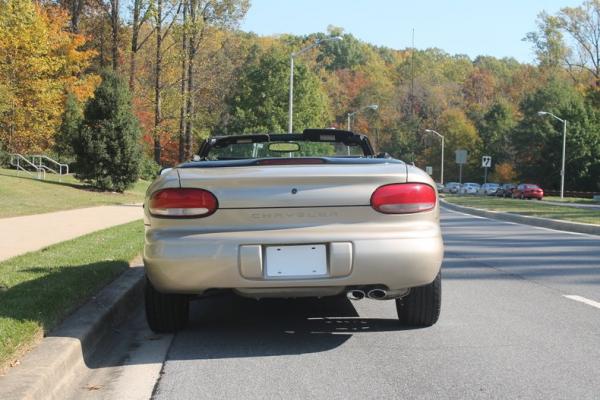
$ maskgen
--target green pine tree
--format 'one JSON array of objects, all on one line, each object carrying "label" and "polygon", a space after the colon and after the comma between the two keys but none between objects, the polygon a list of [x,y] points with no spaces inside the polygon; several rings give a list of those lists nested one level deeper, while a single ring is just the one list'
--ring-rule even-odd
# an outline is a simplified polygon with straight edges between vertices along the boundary
[{"label": "green pine tree", "polygon": [[109,71],[105,71],[102,75],[102,82],[96,90],[93,98],[86,104],[83,121],[80,127],[77,138],[74,142],[74,148],[77,158],[78,178],[86,181],[103,190],[111,190],[122,192],[133,185],[138,179],[141,156],[139,124],[132,110],[131,103],[131,98],[126,85],[117,75]]},{"label": "green pine tree", "polygon": [[72,162],[75,156],[73,148],[73,144],[78,136],[80,126],[83,118],[83,114],[79,103],[73,94],[69,92],[65,104],[65,109],[63,113],[60,126],[56,136],[54,149],[62,162]]}]

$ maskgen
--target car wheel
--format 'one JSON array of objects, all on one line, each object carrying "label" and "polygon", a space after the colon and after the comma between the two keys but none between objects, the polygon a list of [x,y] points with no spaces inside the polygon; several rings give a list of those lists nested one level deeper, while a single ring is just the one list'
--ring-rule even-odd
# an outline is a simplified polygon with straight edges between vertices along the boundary
[{"label": "car wheel", "polygon": [[398,318],[401,324],[406,326],[421,327],[428,327],[434,325],[439,318],[441,306],[441,270],[432,283],[419,287],[411,288],[408,295],[400,299],[396,299],[396,306]]},{"label": "car wheel", "polygon": [[543,199],[541,198],[537,198],[538,201],[541,201]]},{"label": "car wheel", "polygon": [[157,333],[173,333],[183,328],[187,325],[189,313],[189,297],[185,295],[175,294],[167,294],[157,291],[148,279],[146,279],[145,292],[145,304],[146,316],[148,324],[152,330]]}]

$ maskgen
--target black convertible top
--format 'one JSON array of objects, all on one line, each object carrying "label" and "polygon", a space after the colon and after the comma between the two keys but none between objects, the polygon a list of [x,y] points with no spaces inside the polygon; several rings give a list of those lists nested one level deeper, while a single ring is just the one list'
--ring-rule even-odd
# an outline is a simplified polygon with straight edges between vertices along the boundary
[{"label": "black convertible top", "polygon": [[357,146],[361,147],[365,156],[370,157],[374,156],[374,150],[367,136],[343,130],[327,129],[306,129],[301,133],[275,134],[269,134],[265,133],[259,134],[251,134],[224,136],[216,136],[208,138],[201,145],[198,154],[202,160],[207,157],[211,148],[216,147],[225,147],[232,144],[241,143],[283,142],[288,141],[327,142],[334,142],[341,143],[348,146]]}]

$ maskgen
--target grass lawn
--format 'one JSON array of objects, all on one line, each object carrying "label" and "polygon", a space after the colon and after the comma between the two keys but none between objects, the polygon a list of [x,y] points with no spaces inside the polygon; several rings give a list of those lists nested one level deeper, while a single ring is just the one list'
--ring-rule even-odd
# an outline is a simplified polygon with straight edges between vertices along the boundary
[{"label": "grass lawn", "polygon": [[128,268],[129,261],[141,252],[143,244],[143,222],[140,220],[97,232],[41,250],[0,262],[0,372],[4,369],[41,339],[44,333],[52,329],[77,307],[85,302],[94,294]]},{"label": "grass lawn", "polygon": [[107,192],[98,192],[70,176],[63,177],[62,182],[58,182],[58,176],[51,174],[47,174],[47,179],[43,181],[33,178],[26,173],[21,171],[17,177],[17,170],[5,169],[0,169],[0,218],[41,213],[100,205],[110,205],[128,203],[139,203],[143,201],[145,191],[150,182],[139,180],[133,188],[122,194]]},{"label": "grass lawn", "polygon": [[446,195],[444,199],[450,203],[464,206],[497,211],[509,212],[523,215],[569,221],[594,224],[600,224],[600,211],[565,206],[545,204],[541,201],[533,200],[528,200],[506,199],[487,196],[466,196]]},{"label": "grass lawn", "polygon": [[578,198],[566,197],[562,199],[558,196],[546,196],[545,195],[544,200],[556,202],[575,203],[583,204],[600,205],[600,202],[594,200],[590,198]]}]

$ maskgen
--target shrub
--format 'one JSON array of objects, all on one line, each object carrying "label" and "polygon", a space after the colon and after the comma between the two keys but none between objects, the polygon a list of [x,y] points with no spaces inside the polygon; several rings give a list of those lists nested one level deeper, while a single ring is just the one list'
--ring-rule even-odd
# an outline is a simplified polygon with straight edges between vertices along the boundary
[{"label": "shrub", "polygon": [[141,154],[140,143],[140,131],[138,122],[132,111],[130,94],[124,82],[113,72],[105,71],[102,75],[102,82],[96,90],[93,98],[88,101],[85,107],[83,121],[78,130],[77,136],[73,143],[73,148],[76,154],[77,178],[84,180],[103,190],[111,190],[122,192],[136,182],[139,175]]},{"label": "shrub", "polygon": [[140,170],[139,174],[141,179],[152,181],[156,178],[161,168],[161,166],[155,162],[152,158],[149,157],[144,153],[141,159]]}]

